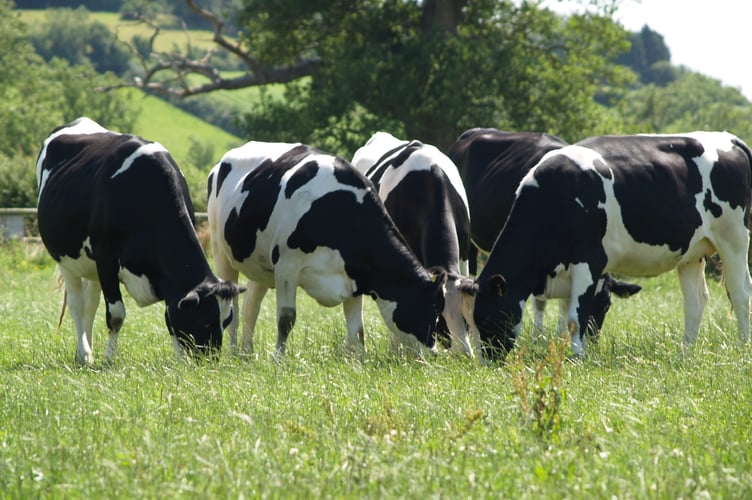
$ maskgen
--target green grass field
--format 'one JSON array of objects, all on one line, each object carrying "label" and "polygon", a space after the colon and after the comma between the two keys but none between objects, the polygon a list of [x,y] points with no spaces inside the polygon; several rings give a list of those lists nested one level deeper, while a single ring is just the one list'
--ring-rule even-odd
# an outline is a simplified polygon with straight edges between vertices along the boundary
[{"label": "green grass field", "polygon": [[193,165],[195,162],[189,155],[193,140],[213,145],[216,151],[216,162],[227,150],[241,145],[246,141],[204,121],[199,118],[176,107],[159,98],[147,95],[138,90],[128,88],[127,92],[135,92],[138,96],[135,103],[142,108],[133,132],[151,140],[158,141],[166,147],[181,166],[188,163]]},{"label": "green grass field", "polygon": [[[109,367],[102,364],[106,339],[100,307],[94,346],[97,365],[93,370],[75,366],[75,334],[70,316],[57,328],[62,294],[57,290],[51,260],[38,245],[17,242],[0,245],[0,380],[0,490],[3,498],[238,498],[242,497],[349,498],[749,498],[752,493],[751,405],[752,349],[738,346],[734,322],[721,285],[710,282],[710,300],[697,345],[689,356],[679,353],[682,324],[681,301],[675,274],[643,281],[644,291],[632,298],[614,303],[600,340],[580,363],[562,359],[558,350],[531,344],[527,331],[505,365],[481,367],[467,359],[445,355],[422,362],[388,355],[388,335],[370,299],[367,303],[368,353],[362,361],[343,359],[344,327],[341,308],[324,309],[300,294],[297,324],[291,335],[286,359],[276,364],[270,355],[275,339],[273,293],[264,303],[257,336],[258,354],[254,360],[239,360],[225,354],[215,363],[186,363],[175,360],[159,304],[141,310],[128,300],[126,323],[120,337],[121,357]],[[552,305],[547,325],[555,324]]]},{"label": "green grass field", "polygon": [[[176,50],[183,51],[188,47],[203,49],[211,47],[213,43],[212,39],[213,35],[211,31],[203,30],[187,30],[165,27],[161,27],[159,34],[155,41],[154,49],[161,52],[166,52]],[[123,20],[118,12],[89,12],[89,21],[97,21],[107,26],[123,42],[132,43],[134,37],[139,36],[147,39],[153,34],[153,29],[146,24],[139,21]],[[27,9],[17,9],[23,20],[32,27],[36,24],[45,22],[51,14],[50,9],[31,10]]]}]

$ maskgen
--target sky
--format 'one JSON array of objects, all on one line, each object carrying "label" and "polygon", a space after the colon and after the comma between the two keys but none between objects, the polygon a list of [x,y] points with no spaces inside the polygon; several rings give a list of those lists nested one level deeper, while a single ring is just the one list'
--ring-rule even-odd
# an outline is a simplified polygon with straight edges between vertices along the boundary
[{"label": "sky", "polygon": [[[752,11],[752,3],[748,0],[622,0],[614,18],[630,31],[638,31],[646,24],[654,31],[662,35],[671,53],[671,64],[685,66],[690,69],[719,80],[725,85],[739,89],[748,99],[752,100],[752,27],[749,15]],[[582,9],[578,2],[547,0],[544,5],[558,12],[571,13]]]}]

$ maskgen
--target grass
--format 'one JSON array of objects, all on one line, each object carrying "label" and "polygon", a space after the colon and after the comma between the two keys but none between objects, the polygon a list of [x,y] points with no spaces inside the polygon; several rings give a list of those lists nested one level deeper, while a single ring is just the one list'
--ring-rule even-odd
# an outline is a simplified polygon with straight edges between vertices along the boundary
[{"label": "grass", "polygon": [[[725,295],[716,281],[709,284],[711,297],[698,344],[688,357],[679,353],[682,324],[678,286],[674,275],[641,281],[645,289],[635,297],[614,304],[601,338],[582,363],[564,360],[556,346],[533,345],[526,334],[505,365],[483,368],[462,357],[443,356],[423,362],[389,356],[387,333],[370,300],[366,312],[369,354],[360,362],[342,358],[344,327],[340,308],[324,309],[300,294],[298,322],[290,337],[288,358],[277,364],[270,359],[275,339],[273,293],[264,302],[257,339],[259,355],[247,362],[224,355],[215,363],[186,363],[175,360],[159,306],[140,309],[129,300],[119,359],[111,366],[103,366],[102,309],[96,324],[94,369],[76,368],[74,332],[69,316],[57,330],[61,294],[57,291],[51,261],[37,245],[16,242],[0,246],[0,339],[4,347],[0,354],[0,490],[5,498],[52,497],[306,497],[536,498],[543,497],[609,498],[748,497],[752,494],[752,456],[750,431],[752,358],[749,347],[739,348]],[[556,323],[551,306],[548,326]],[[558,414],[555,425],[545,417]]]}]

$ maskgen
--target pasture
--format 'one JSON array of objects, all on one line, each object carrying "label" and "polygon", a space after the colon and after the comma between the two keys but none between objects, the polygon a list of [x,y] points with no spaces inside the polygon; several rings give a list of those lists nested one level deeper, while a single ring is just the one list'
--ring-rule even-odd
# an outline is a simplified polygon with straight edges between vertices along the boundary
[{"label": "pasture", "polygon": [[[752,387],[752,348],[738,346],[735,323],[720,283],[709,281],[710,299],[696,348],[686,356],[679,351],[683,325],[680,294],[675,274],[641,281],[644,291],[629,300],[615,300],[600,340],[580,363],[565,359],[557,345],[531,345],[529,317],[519,347],[502,366],[482,367],[462,357],[444,356],[422,362],[388,355],[389,338],[372,300],[366,299],[367,355],[362,361],[343,359],[344,324],[340,308],[324,309],[301,295],[297,323],[288,343],[288,357],[278,364],[270,359],[276,337],[273,293],[263,303],[253,360],[238,360],[224,353],[217,362],[189,363],[175,360],[159,304],[141,310],[126,296],[127,319],[120,337],[120,358],[104,367],[103,306],[98,313],[94,343],[95,369],[81,369],[75,365],[75,333],[69,314],[57,329],[62,293],[57,289],[52,261],[38,244],[15,241],[0,245],[0,380],[0,490],[6,498],[239,497],[583,498],[657,498],[702,497],[741,498],[752,496]],[[555,304],[548,306],[547,327],[555,325]]]}]

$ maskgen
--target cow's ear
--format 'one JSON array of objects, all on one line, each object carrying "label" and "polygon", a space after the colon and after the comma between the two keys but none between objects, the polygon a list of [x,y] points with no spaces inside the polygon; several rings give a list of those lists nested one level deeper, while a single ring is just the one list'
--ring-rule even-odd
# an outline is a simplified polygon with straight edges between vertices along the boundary
[{"label": "cow's ear", "polygon": [[200,299],[198,292],[194,289],[192,290],[178,302],[178,309],[185,309],[194,308],[198,306]]},{"label": "cow's ear", "polygon": [[611,292],[621,298],[626,298],[631,296],[639,292],[642,288],[640,285],[622,281],[614,280],[611,284]]},{"label": "cow's ear", "polygon": [[505,292],[505,280],[503,276],[499,274],[495,274],[490,277],[489,282],[489,287],[495,294],[499,296],[503,296]]}]

